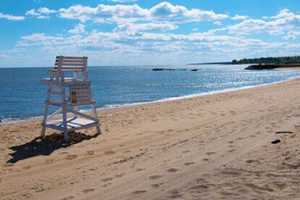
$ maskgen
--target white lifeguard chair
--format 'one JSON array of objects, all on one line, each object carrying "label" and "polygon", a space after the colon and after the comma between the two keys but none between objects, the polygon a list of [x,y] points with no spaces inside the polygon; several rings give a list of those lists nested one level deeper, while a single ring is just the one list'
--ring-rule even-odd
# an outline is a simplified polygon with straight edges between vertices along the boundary
[{"label": "white lifeguard chair", "polygon": [[[45,108],[42,126],[41,137],[45,138],[46,128],[51,128],[57,130],[62,131],[64,135],[64,139],[67,143],[69,140],[68,132],[85,128],[96,127],[97,131],[97,134],[101,134],[99,121],[97,117],[96,106],[96,102],[92,99],[91,88],[91,83],[88,79],[87,64],[87,57],[75,57],[57,56],[56,59],[54,68],[49,71],[49,78],[42,79],[42,82],[48,86],[47,98],[45,102]],[[79,109],[84,106],[86,109],[88,105],[92,107],[92,116],[87,112],[80,112]],[[59,108],[56,111],[49,115],[49,106],[54,106]]]}]

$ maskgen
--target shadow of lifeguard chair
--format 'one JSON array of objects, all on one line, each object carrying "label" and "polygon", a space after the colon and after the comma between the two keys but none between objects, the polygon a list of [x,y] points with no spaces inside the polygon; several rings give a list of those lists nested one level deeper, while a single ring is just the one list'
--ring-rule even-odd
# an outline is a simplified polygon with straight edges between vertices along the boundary
[{"label": "shadow of lifeguard chair", "polygon": [[[49,78],[42,79],[42,83],[46,84],[48,88],[47,97],[45,104],[44,119],[43,117],[41,137],[45,138],[46,128],[50,128],[64,132],[64,141],[69,142],[70,138],[68,133],[75,130],[93,127],[97,128],[97,134],[101,133],[99,121],[97,117],[96,107],[96,103],[91,94],[91,83],[88,79],[87,64],[87,57],[74,57],[56,56],[55,66],[49,72]],[[86,108],[91,105],[92,111],[91,113],[85,112],[80,112],[79,108],[84,106]],[[53,106],[59,108],[51,114],[49,112],[49,106]]]}]

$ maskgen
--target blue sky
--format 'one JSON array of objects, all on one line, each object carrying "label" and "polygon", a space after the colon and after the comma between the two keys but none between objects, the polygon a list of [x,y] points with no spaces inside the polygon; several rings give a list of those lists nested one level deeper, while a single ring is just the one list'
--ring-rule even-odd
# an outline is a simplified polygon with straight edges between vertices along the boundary
[{"label": "blue sky", "polygon": [[166,64],[184,64],[194,62],[224,61],[248,57],[300,55],[300,5],[298,0],[253,0],[249,1],[241,0],[175,0],[171,1],[139,0],[106,0],[102,1],[88,0],[28,0],[24,1],[16,0],[0,0],[0,67],[36,67],[51,66],[55,55],[84,55],[89,56],[90,65],[143,65]]}]

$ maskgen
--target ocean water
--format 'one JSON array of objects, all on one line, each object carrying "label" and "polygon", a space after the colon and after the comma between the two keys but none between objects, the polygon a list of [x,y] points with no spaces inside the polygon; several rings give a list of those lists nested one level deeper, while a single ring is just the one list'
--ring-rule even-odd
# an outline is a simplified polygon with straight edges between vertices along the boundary
[{"label": "ocean water", "polygon": [[[147,102],[169,98],[224,90],[271,83],[286,80],[293,77],[300,76],[300,72],[294,71],[279,71],[275,70],[265,71],[248,71],[244,70],[244,66],[234,65],[236,66],[224,65],[210,65],[206,66],[194,66],[199,70],[194,72],[189,70],[185,71],[181,70],[175,71],[152,71],[150,67],[144,67],[140,66],[132,67],[125,66],[115,67],[89,67],[89,76],[92,82],[93,95],[97,102],[97,107],[105,107],[135,103],[140,102]],[[47,88],[39,82],[43,77],[47,77],[48,68],[2,68],[0,71],[0,120],[22,119],[29,117],[39,116],[43,114],[44,103],[46,96]],[[179,69],[186,66],[177,66]]]}]

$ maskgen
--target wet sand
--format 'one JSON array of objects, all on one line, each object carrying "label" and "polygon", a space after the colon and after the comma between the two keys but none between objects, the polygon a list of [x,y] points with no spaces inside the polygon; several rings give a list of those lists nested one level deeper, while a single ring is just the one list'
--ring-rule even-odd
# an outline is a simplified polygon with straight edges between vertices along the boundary
[{"label": "wet sand", "polygon": [[8,124],[0,124],[0,200],[25,199],[56,199],[60,200],[93,199],[214,199],[300,199],[300,78],[277,84],[236,91],[172,101],[105,110],[98,113],[102,124],[102,134],[96,137],[93,136],[94,129],[72,134],[72,145],[63,144],[62,137],[54,132],[49,131],[45,140],[34,139],[40,134],[40,121],[32,120]]}]

